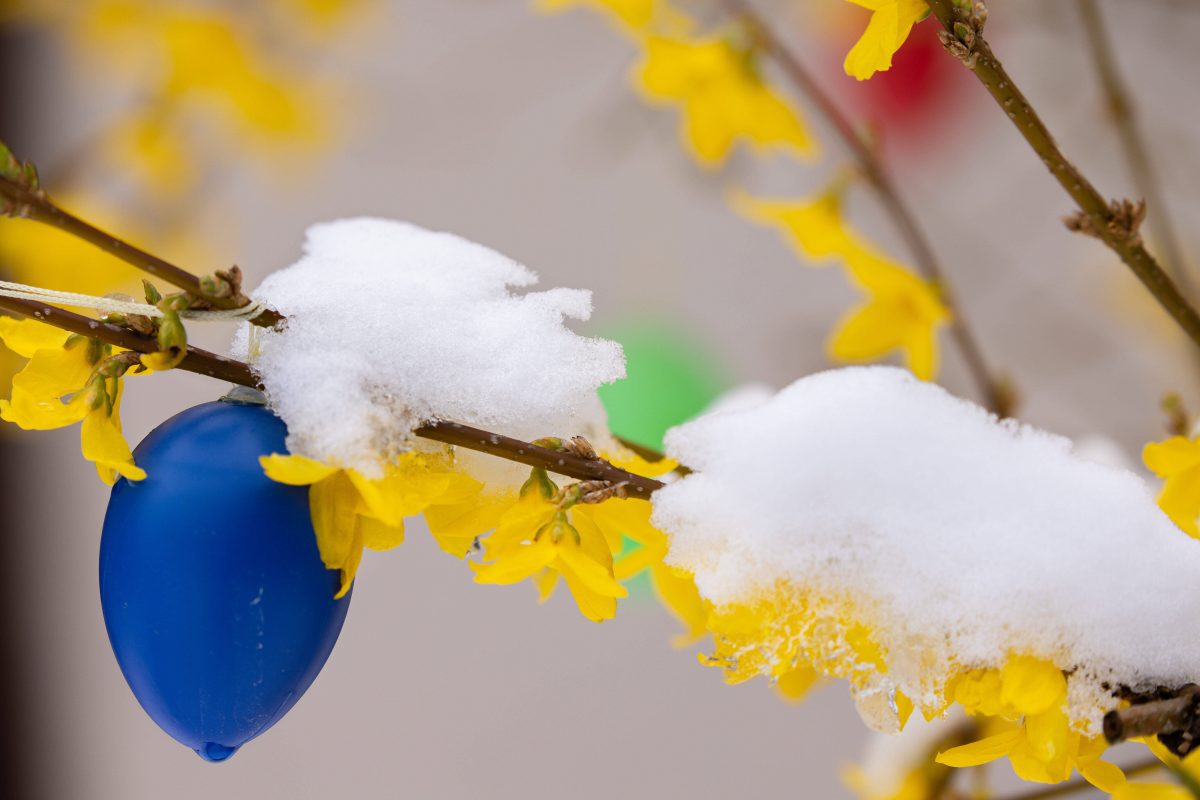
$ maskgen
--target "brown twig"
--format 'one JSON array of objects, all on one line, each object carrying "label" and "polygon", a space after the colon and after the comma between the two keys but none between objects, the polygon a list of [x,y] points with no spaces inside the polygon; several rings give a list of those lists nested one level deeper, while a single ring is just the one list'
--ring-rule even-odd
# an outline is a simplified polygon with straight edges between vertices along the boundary
[{"label": "brown twig", "polygon": [[928,0],[930,7],[943,27],[941,37],[946,49],[972,71],[1067,193],[1078,204],[1079,212],[1069,219],[1077,221],[1086,217],[1086,228],[1107,245],[1135,274],[1188,336],[1200,347],[1200,316],[1145,247],[1135,225],[1122,224],[1123,203],[1107,201],[1080,171],[1067,159],[1038,115],[993,52],[982,33],[987,12],[982,3],[975,3],[973,11],[956,6],[955,0]]},{"label": "brown twig", "polygon": [[1111,711],[1103,718],[1103,732],[1108,742],[1113,744],[1132,738],[1155,736],[1165,737],[1163,742],[1178,755],[1184,755],[1194,747],[1200,721],[1200,686],[1187,685],[1171,696],[1135,703],[1126,708]]},{"label": "brown twig", "polygon": [[[452,421],[433,421],[414,429],[417,436],[439,442],[485,453],[583,481],[601,481],[624,485],[626,497],[648,499],[653,492],[664,486],[662,482],[625,471],[600,458],[586,458],[567,452],[562,452]],[[134,332],[115,324],[100,321],[34,301],[0,297],[0,310],[33,318],[68,331],[95,338],[118,347],[140,353],[156,353],[159,348],[156,338]],[[189,346],[185,357],[177,368],[249,387],[261,389],[261,382],[250,366],[242,362]]]},{"label": "brown twig", "polygon": [[862,175],[875,192],[907,244],[918,267],[925,279],[937,286],[943,302],[951,312],[950,332],[983,400],[991,410],[1005,417],[1012,411],[1012,393],[990,371],[977,341],[950,286],[947,278],[927,238],[878,155],[864,139],[790,48],[771,28],[746,0],[721,0],[728,12],[743,21],[765,54],[773,59],[799,92],[805,96],[831,124],[854,158]]},{"label": "brown twig", "polygon": [[1098,0],[1076,0],[1092,61],[1104,94],[1109,114],[1118,134],[1135,186],[1150,208],[1147,223],[1154,235],[1155,243],[1163,249],[1162,266],[1179,285],[1185,295],[1195,297],[1183,251],[1138,121],[1135,105],[1118,69],[1111,40],[1105,25]]},{"label": "brown twig", "polygon": [[[86,241],[139,269],[209,302],[213,307],[229,309],[245,306],[249,301],[243,296],[225,297],[214,295],[198,276],[104,231],[59,207],[43,190],[25,187],[5,177],[0,177],[0,196],[14,207],[13,216],[18,216],[52,226]],[[272,327],[284,319],[277,312],[266,309],[249,321],[264,327]]]}]

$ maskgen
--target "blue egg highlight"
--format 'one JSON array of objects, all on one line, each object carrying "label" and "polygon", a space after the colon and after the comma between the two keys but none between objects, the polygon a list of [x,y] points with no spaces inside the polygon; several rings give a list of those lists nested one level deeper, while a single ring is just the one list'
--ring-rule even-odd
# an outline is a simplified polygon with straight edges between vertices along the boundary
[{"label": "blue egg highlight", "polygon": [[310,518],[307,488],[277,484],[264,476],[259,456],[286,452],[284,423],[263,406],[210,402],[182,412],[156,428],[135,450],[135,462],[149,473],[143,482],[117,481],[109,501],[100,548],[100,590],[104,618],[112,648],[126,680],[145,711],[167,733],[208,761],[221,762],[280,720],[312,684],[335,645],[349,606],[350,594],[334,601],[340,577],[321,563]]}]

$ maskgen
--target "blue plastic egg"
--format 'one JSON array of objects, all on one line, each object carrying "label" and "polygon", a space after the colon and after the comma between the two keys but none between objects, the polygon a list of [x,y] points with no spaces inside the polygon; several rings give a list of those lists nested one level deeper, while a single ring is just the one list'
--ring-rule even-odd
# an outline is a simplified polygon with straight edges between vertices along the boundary
[{"label": "blue plastic egg", "polygon": [[190,408],[160,425],[135,449],[135,460],[149,475],[143,482],[117,481],[109,501],[100,549],[100,588],[103,613],[111,645],[128,684],[145,711],[167,733],[209,761],[225,761],[243,744],[273,726],[303,695],[325,663],[343,626],[350,598],[335,600],[339,573],[325,569],[316,547],[306,488],[281,485],[266,478],[258,461],[261,455],[285,452],[286,425],[265,407],[221,401]]}]

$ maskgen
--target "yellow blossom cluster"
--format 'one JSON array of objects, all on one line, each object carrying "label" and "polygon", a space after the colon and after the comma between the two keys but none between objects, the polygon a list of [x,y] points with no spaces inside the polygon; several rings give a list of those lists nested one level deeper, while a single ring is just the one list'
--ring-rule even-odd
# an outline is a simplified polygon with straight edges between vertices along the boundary
[{"label": "yellow blossom cluster", "polygon": [[55,429],[81,422],[81,444],[84,457],[94,463],[101,479],[111,486],[119,475],[131,480],[139,480],[145,477],[144,471],[134,465],[131,451],[122,434],[119,414],[124,370],[105,370],[114,349],[96,340],[66,332],[35,320],[16,320],[0,316],[0,338],[9,349],[28,360],[22,370],[13,378],[11,396],[8,400],[0,400],[0,418],[29,430]]}]

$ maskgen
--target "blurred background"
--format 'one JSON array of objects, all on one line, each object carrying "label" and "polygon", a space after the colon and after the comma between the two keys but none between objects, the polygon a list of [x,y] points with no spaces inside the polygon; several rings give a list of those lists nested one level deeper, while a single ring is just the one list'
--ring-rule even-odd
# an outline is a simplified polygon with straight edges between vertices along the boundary
[{"label": "blurred background", "polygon": [[[722,170],[701,170],[680,146],[675,111],[645,106],[630,86],[637,48],[597,13],[538,14],[526,0],[264,0],[260,2],[41,2],[0,4],[0,138],[41,167],[44,185],[68,208],[200,273],[240,264],[250,285],[297,258],[307,225],[340,217],[375,214],[457,233],[508,254],[539,272],[543,285],[592,288],[597,312],[583,330],[620,339],[629,347],[631,380],[607,393],[615,430],[649,444],[725,390],[752,381],[778,387],[828,366],[823,341],[857,296],[838,271],[807,269],[778,235],[735,216],[726,199],[733,188],[799,198],[825,185],[847,156],[816,113],[806,115],[825,146],[817,163],[739,153]],[[7,568],[0,694],[13,745],[1,748],[5,798],[418,797],[849,797],[838,768],[859,756],[866,734],[844,690],[829,686],[793,707],[760,681],[729,688],[690,651],[671,648],[676,627],[643,585],[612,622],[597,626],[580,618],[564,591],[540,608],[529,587],[477,587],[461,564],[441,554],[414,521],[404,547],[365,559],[341,642],[311,690],[283,721],[224,765],[207,764],[160,732],[128,691],[106,640],[96,585],[99,534],[108,492],[79,454],[76,428],[35,434],[2,430],[4,526],[0,546]],[[1020,419],[1075,438],[1103,434],[1135,463],[1142,444],[1163,434],[1159,400],[1169,390],[1195,401],[1198,365],[1165,316],[1100,244],[1063,230],[1070,202],[969,75],[939,50],[931,22],[918,27],[891,72],[863,85],[841,74],[841,59],[864,25],[862,11],[840,0],[761,0],[757,5],[857,121],[869,125],[942,260],[990,363],[1018,388]],[[1196,85],[1200,4],[1167,0],[1102,3],[1188,258],[1200,251],[1200,97]],[[1135,193],[1070,0],[994,0],[988,37],[1072,158],[1112,197]],[[0,220],[0,271],[16,280],[80,292],[135,291],[139,275],[29,222]],[[177,411],[223,394],[223,385],[180,371],[128,386],[122,417],[131,443]],[[847,212],[859,227],[899,259],[909,256],[869,192],[858,191]],[[945,338],[942,384],[969,397],[973,387]],[[223,351],[234,328],[192,326],[196,344]],[[714,4],[688,7],[704,22],[721,20]]]}]

